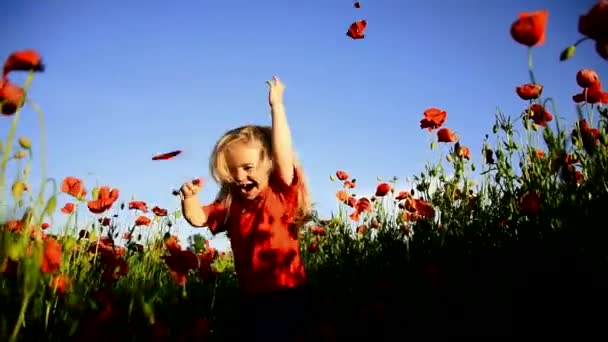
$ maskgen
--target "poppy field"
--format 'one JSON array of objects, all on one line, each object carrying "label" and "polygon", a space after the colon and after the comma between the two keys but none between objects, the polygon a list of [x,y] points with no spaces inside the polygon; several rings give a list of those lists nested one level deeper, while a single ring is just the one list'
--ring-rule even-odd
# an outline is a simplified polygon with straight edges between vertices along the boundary
[{"label": "poppy field", "polygon": [[[528,53],[529,78],[513,86],[513,96],[521,100],[521,113],[510,115],[497,111],[492,132],[487,133],[482,152],[467,148],[467,137],[458,136],[450,127],[449,108],[421,108],[419,122],[421,139],[431,134],[434,159],[405,188],[400,179],[361,180],[347,170],[330,170],[338,212],[334,217],[320,217],[313,211],[311,222],[300,230],[301,249],[315,296],[307,325],[311,340],[330,341],[364,338],[387,340],[412,338],[457,337],[494,339],[506,337],[603,334],[608,316],[608,229],[605,225],[605,214],[608,209],[608,93],[602,86],[602,74],[584,67],[575,75],[563,75],[563,82],[576,82],[581,90],[569,99],[579,114],[572,124],[561,121],[558,109],[533,70],[534,52],[544,44],[548,11],[522,13],[505,32]],[[224,341],[237,339],[238,287],[231,254],[217,251],[200,235],[180,242],[174,228],[182,218],[178,208],[163,208],[144,201],[128,201],[113,183],[93,187],[74,175],[53,181],[44,174],[39,191],[32,192],[30,173],[33,155],[44,156],[44,146],[34,146],[28,137],[18,135],[20,110],[27,105],[43,118],[40,106],[26,95],[29,85],[49,67],[36,50],[19,50],[5,59],[0,87],[0,124],[8,127],[8,136],[1,139],[0,215],[0,341]],[[603,0],[580,17],[578,30],[582,38],[554,58],[576,63],[576,49],[594,48],[598,57],[608,61],[608,1]],[[350,26],[344,39],[364,39],[365,19]],[[377,186],[374,196],[356,196],[360,183]],[[51,232],[54,214],[69,217],[67,225]],[[28,73],[24,85],[14,84],[10,77],[15,73]],[[154,156],[152,160],[166,160],[180,155],[180,150]],[[74,219],[78,207],[86,207],[90,217]],[[136,216],[128,225],[121,218],[131,211]]]}]

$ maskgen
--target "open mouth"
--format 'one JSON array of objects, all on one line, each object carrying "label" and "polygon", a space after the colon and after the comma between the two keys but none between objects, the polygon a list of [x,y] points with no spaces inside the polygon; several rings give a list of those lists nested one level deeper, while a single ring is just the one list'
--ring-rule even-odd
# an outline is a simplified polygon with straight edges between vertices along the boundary
[{"label": "open mouth", "polygon": [[256,184],[254,183],[246,183],[248,184],[243,184],[239,185],[239,187],[242,191],[246,192],[250,192],[252,190],[256,187]]}]

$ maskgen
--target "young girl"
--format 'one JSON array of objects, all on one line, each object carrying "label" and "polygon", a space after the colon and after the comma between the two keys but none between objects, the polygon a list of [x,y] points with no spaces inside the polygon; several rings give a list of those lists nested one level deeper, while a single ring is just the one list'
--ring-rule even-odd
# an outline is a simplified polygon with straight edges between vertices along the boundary
[{"label": "young girl", "polygon": [[307,220],[310,204],[307,189],[301,170],[296,164],[290,133],[283,104],[284,86],[276,76],[269,83],[269,100],[272,117],[272,127],[248,125],[231,130],[224,134],[215,145],[210,161],[210,170],[213,177],[221,186],[215,202],[202,207],[197,195],[203,185],[201,179],[188,182],[180,188],[184,218],[193,226],[208,227],[214,234],[226,230],[230,237],[236,269],[243,298],[241,331],[248,340],[289,341],[303,337],[308,299],[307,276],[299,253],[298,228]]}]

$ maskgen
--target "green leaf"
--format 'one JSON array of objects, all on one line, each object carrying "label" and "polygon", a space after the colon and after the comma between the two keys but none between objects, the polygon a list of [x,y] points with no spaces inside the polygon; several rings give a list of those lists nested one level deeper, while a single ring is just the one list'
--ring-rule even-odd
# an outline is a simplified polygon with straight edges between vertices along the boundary
[{"label": "green leaf", "polygon": [[143,298],[142,301],[142,307],[144,314],[149,320],[150,324],[154,324],[155,322],[155,320],[153,308],[151,304],[147,302],[143,301]]}]

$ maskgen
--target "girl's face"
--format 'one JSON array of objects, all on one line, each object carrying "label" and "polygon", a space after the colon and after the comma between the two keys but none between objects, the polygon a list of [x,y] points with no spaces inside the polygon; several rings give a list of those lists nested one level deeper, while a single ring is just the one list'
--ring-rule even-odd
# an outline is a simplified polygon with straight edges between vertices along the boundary
[{"label": "girl's face", "polygon": [[233,144],[226,149],[225,154],[226,161],[234,182],[234,186],[237,193],[241,194],[244,198],[249,200],[254,199],[268,186],[268,181],[271,168],[271,161],[267,158],[262,159],[262,147],[259,142],[239,143]]}]

